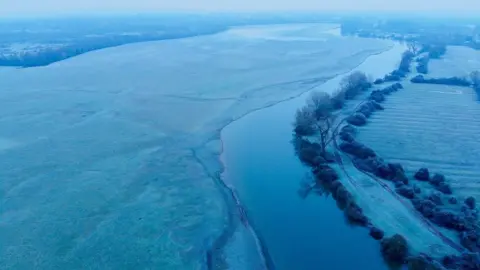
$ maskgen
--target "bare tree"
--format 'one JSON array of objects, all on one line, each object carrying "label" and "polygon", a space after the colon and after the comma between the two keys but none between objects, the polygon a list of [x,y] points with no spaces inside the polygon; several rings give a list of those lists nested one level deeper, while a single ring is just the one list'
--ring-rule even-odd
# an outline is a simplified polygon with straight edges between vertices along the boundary
[{"label": "bare tree", "polygon": [[327,94],[323,92],[313,92],[307,100],[306,105],[297,111],[294,125],[296,134],[302,136],[308,136],[317,135],[319,136],[322,155],[324,155],[328,144],[331,140],[332,134],[331,129],[333,124],[332,103],[331,97]]},{"label": "bare tree", "polygon": [[357,71],[356,71],[347,76],[346,76],[341,80],[340,85],[340,92],[342,92],[346,99],[350,99],[354,98],[357,94],[363,90],[366,90],[370,85],[370,83],[367,76],[363,72]]},{"label": "bare tree", "polygon": [[414,54],[415,56],[418,53],[419,49],[419,44],[416,42],[408,42],[407,44],[408,50]]},{"label": "bare tree", "polygon": [[398,69],[403,72],[408,73],[406,72],[410,72],[410,66],[412,61],[414,57],[414,53],[409,50],[406,50],[402,55],[401,61]]},{"label": "bare tree", "polygon": [[470,73],[470,79],[475,89],[479,89],[480,87],[480,71],[476,70],[478,71],[474,71]]},{"label": "bare tree", "polygon": [[329,95],[323,92],[313,92],[310,98],[310,102],[314,109],[315,120],[320,139],[320,143],[322,151],[322,154],[325,154],[326,148],[330,138],[331,134],[331,130],[333,123],[332,107],[332,103],[331,99]]},{"label": "bare tree", "polygon": [[309,107],[308,106],[304,106],[296,111],[294,126],[294,130],[297,135],[302,136],[311,136],[315,134],[316,132],[316,123],[313,110]]},{"label": "bare tree", "polygon": [[331,99],[330,95],[324,92],[320,92],[314,91],[316,92],[312,92],[310,96],[307,100],[307,107],[309,107],[313,110],[315,118],[318,121],[322,119],[330,117],[332,113],[332,108]]}]

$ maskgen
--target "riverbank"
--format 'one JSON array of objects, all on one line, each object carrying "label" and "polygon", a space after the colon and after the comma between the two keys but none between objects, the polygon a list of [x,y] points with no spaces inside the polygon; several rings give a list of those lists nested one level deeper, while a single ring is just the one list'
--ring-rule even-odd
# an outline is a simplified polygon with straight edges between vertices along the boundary
[{"label": "riverbank", "polygon": [[[232,129],[232,126],[236,126],[240,125],[244,126],[247,124],[243,124],[239,122],[260,122],[260,120],[248,120],[248,118],[262,118],[264,123],[268,123],[269,128],[271,128],[271,123],[279,124],[279,120],[265,119],[265,117],[251,115],[260,115],[266,112],[264,111],[266,110],[270,111],[274,110],[279,114],[275,114],[277,118],[287,120],[292,119],[293,113],[298,107],[299,102],[303,102],[305,95],[300,95],[300,97],[294,98],[289,101],[284,101],[274,106],[267,109],[263,109],[254,113],[250,113],[244,117],[231,123],[222,130],[222,136],[221,134],[222,141],[226,140],[226,134],[227,130]],[[366,70],[374,76],[382,76],[387,73],[396,68],[396,65],[401,54],[406,48],[400,45],[396,45],[397,47],[392,48],[386,52],[370,57],[365,61],[357,67],[348,72],[349,73],[355,70]],[[242,180],[236,179],[235,174],[242,174],[242,171],[249,170],[248,168],[244,168],[241,170],[236,170],[235,173],[231,173],[232,175],[228,176],[229,172],[228,167],[236,165],[231,163],[224,163],[225,171],[223,175],[223,180],[231,182],[235,179],[234,183],[240,193],[241,198],[247,197],[250,195],[241,192],[249,189],[244,186],[249,184],[242,183]],[[318,89],[321,91],[334,91],[338,85],[338,83],[343,76],[348,73],[344,73],[333,78],[324,83],[317,85],[319,86],[312,87],[312,89]],[[277,140],[274,140],[274,142],[270,141],[266,141],[262,143],[251,143],[254,145],[253,149],[249,149],[251,155],[250,159],[255,159],[257,163],[262,161],[255,158],[253,158],[257,155],[261,155],[265,159],[272,159],[266,154],[258,151],[254,148],[260,147],[257,145],[270,144],[274,144],[277,150],[281,146],[279,141],[276,145]],[[255,128],[248,128],[248,130],[255,130],[255,133],[250,135],[264,137],[269,135],[265,135],[266,131],[262,126],[257,123]],[[291,124],[289,121],[287,124],[283,123],[281,125],[283,128],[281,132],[277,130],[276,134],[279,134],[277,137],[285,138],[280,133],[291,135]],[[245,198],[245,204],[248,211],[257,212],[256,207],[250,203],[253,199]],[[292,177],[292,179],[299,179],[304,176],[305,170],[300,168],[297,168],[292,170],[294,171],[297,170],[297,175]],[[300,268],[303,269],[309,269],[309,267],[314,267],[314,264],[307,265],[300,262],[306,258],[299,257],[295,263],[300,263],[298,264],[302,266],[307,268]],[[230,135],[233,133],[238,133],[247,134],[240,128],[233,128],[236,132],[229,132],[229,136],[233,136],[239,140],[237,135]],[[266,193],[265,196],[268,197],[268,191],[273,187],[278,187],[278,183],[271,186],[262,186]],[[289,143],[289,138],[285,141],[281,142],[281,144],[288,146],[288,149],[285,149],[286,152],[290,152],[291,146]],[[259,166],[255,169],[251,167],[250,170],[268,170],[269,166],[268,165],[264,166]],[[259,179],[256,181],[265,181],[269,182],[269,179],[253,177],[253,176],[244,180],[249,181],[254,181],[249,178]],[[291,157],[291,152],[284,159],[294,163],[298,163],[297,159],[292,160]],[[281,191],[283,192],[287,192],[287,194],[284,194],[286,199],[291,197],[291,193],[289,195],[288,192],[296,191],[295,187],[294,189],[289,188],[289,191]],[[338,213],[331,211],[331,215],[341,219],[341,224],[345,225],[344,224],[343,218],[338,216]],[[279,266],[276,262],[276,269],[289,269],[285,267],[285,263],[281,263]],[[275,207],[272,207],[272,212],[279,207],[283,208],[285,207],[290,208],[289,206],[285,206],[280,203],[280,204]],[[225,162],[224,156],[229,152],[228,147],[222,154],[222,161]],[[272,239],[271,235],[268,237],[263,237],[266,239],[266,243],[270,243],[271,244]],[[272,253],[272,257],[275,263],[275,257],[278,261],[278,251],[276,255],[273,251]],[[253,214],[248,216],[252,216],[253,220],[258,219],[258,215]],[[287,247],[291,246],[287,243],[282,243],[284,244],[277,243],[277,245],[283,245]],[[284,218],[279,217],[277,222],[284,222]],[[245,149],[239,150],[237,146],[232,147],[238,151],[246,151]],[[272,152],[267,150],[267,153],[273,153],[278,154],[278,150]],[[366,237],[360,242],[364,242],[370,240]],[[309,207],[318,207],[317,202]],[[276,107],[282,107],[284,110],[279,111]],[[277,156],[275,160],[284,164],[284,162],[280,161]],[[241,159],[238,161],[237,162],[245,163],[245,160]],[[284,178],[282,176],[276,180],[280,181]],[[378,63],[382,63],[383,65],[380,69]],[[291,164],[285,164],[286,167],[291,167]],[[306,225],[299,222],[298,226]],[[284,111],[291,112],[290,116]],[[265,231],[265,226],[263,229],[262,236]],[[294,266],[291,261],[290,268]],[[304,172],[298,175],[299,171]],[[284,168],[280,165],[278,169],[282,168]],[[287,174],[290,174],[290,172],[283,172]],[[293,226],[290,230],[295,230]],[[305,92],[308,93],[311,89]],[[302,252],[301,249],[297,252]],[[390,67],[389,65],[385,63],[390,63]],[[275,129],[278,129],[276,127],[272,127]],[[268,114],[272,117],[271,113]],[[229,145],[235,144],[234,142]],[[271,150],[272,146],[268,149]],[[348,230],[350,228],[344,228]],[[267,247],[271,245],[267,244]],[[278,192],[276,191],[270,191],[273,192]],[[379,59],[374,59],[378,57]],[[336,207],[334,209],[336,212]],[[384,60],[388,59],[388,61]],[[298,184],[297,182],[294,184]],[[329,266],[332,267],[333,265]]]}]

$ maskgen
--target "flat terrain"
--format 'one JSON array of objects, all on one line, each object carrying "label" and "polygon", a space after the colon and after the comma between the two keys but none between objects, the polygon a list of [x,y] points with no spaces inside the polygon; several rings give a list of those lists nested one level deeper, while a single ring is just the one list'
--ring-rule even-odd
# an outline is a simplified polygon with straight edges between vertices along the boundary
[{"label": "flat terrain", "polygon": [[434,59],[430,60],[429,67],[429,76],[438,77],[448,77],[457,76],[461,77],[468,76],[469,73],[475,70],[480,70],[480,52],[471,48],[459,46],[448,46],[446,54],[440,59]]},{"label": "flat terrain", "polygon": [[344,38],[322,32],[336,27],[331,25],[298,25],[293,27],[273,26],[235,29],[217,35],[167,41],[133,44],[89,53],[44,67],[25,69],[0,68],[0,241],[0,269],[200,269],[206,245],[218,236],[227,224],[225,203],[210,174],[219,168],[219,130],[228,123],[251,111],[297,95],[338,74],[346,72],[359,64],[370,55],[388,49],[390,42],[353,38]]},{"label": "flat terrain", "polygon": [[[341,181],[353,195],[356,201],[373,224],[385,231],[386,236],[390,236],[397,233],[403,235],[408,239],[409,247],[416,253],[421,252],[436,256],[455,253],[456,251],[447,245],[424,223],[422,218],[410,204],[408,200],[396,194],[394,186],[392,182],[381,180],[377,181],[373,178],[359,171],[347,156],[343,155],[344,166],[337,166],[336,170],[342,173]],[[411,168],[403,161],[394,159],[388,154],[399,155],[403,153],[404,148],[399,146],[402,142],[402,133],[396,133],[395,127],[397,126],[396,119],[391,119],[390,122],[381,120],[387,118],[387,113],[396,109],[392,102],[401,96],[409,96],[411,84],[402,82],[406,88],[387,96],[387,100],[382,104],[386,110],[376,112],[369,118],[366,126],[358,128],[357,140],[371,148],[382,158],[387,162],[399,162],[405,166],[409,176],[413,178],[412,172],[415,168]],[[342,113],[350,116],[356,109],[358,103],[366,99],[366,94],[349,103]],[[421,136],[423,129],[419,130],[411,136]],[[398,106],[404,106],[406,101],[398,101]],[[391,84],[387,83],[380,88]]]},{"label": "flat terrain", "polygon": [[[405,88],[389,96],[384,104],[385,111],[374,113],[365,127],[360,128],[358,140],[372,148],[387,162],[397,162],[402,164],[406,170],[407,174],[415,183],[423,189],[423,194],[429,194],[432,190],[431,185],[413,180],[413,176],[418,169],[425,167],[433,173],[441,173],[445,175],[447,182],[451,184],[454,195],[462,202],[466,196],[473,196],[480,200],[479,185],[480,167],[478,150],[480,146],[480,107],[473,89],[466,87],[424,84],[413,84],[409,82],[403,82]],[[449,249],[440,248],[440,243],[431,244],[437,242],[424,226],[417,222],[403,222],[409,215],[400,215],[401,210],[389,205],[389,209],[398,209],[394,211],[388,210],[382,211],[383,205],[370,209],[379,215],[377,221],[387,228],[391,226],[393,231],[402,232],[412,240],[414,248],[420,251],[428,251],[434,254],[441,254]],[[467,76],[475,67],[474,60],[479,58],[479,53],[467,48],[449,47],[444,59],[431,61],[431,76],[437,77],[444,76]],[[457,233],[440,228],[436,228],[455,241],[458,241]],[[368,192],[372,194],[381,194],[377,192]],[[367,207],[376,205],[367,203]]]},{"label": "flat terrain", "polygon": [[438,85],[412,84],[406,87],[405,91],[401,91],[391,96],[385,104],[388,109],[372,117],[372,123],[364,128],[365,131],[360,134],[362,141],[376,149],[382,157],[389,161],[399,162],[404,164],[411,176],[421,167],[426,167],[433,172],[443,173],[451,184],[454,193],[463,196],[476,195],[479,200],[479,184],[480,168],[478,148],[480,147],[480,106],[472,89],[468,88]]}]

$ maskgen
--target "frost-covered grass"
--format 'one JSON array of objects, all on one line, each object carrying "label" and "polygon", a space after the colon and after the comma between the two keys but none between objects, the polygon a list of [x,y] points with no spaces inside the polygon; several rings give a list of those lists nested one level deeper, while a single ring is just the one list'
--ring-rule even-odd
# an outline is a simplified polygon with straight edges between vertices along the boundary
[{"label": "frost-covered grass", "polygon": [[[298,38],[289,30],[287,39],[246,38],[227,32],[212,36],[136,44],[92,52],[45,67],[25,69],[0,68],[0,206],[0,263],[1,267],[20,269],[200,269],[207,240],[218,236],[226,224],[226,210],[221,194],[192,149],[200,149],[210,140],[217,137],[220,127],[248,112],[299,94],[326,79],[347,71],[361,62],[369,55],[387,49],[389,42],[352,38],[343,38],[325,34],[318,39],[304,39],[305,29],[299,27]],[[208,165],[219,152],[203,150],[201,158]],[[319,31],[309,24],[309,31]],[[208,143],[208,149],[217,149]]]},{"label": "frost-covered grass", "polygon": [[[434,189],[430,184],[414,181],[413,174],[422,167],[428,168],[431,173],[443,173],[461,205],[466,196],[473,196],[479,199],[480,192],[478,179],[480,175],[480,155],[477,150],[480,146],[480,106],[476,100],[472,89],[465,87],[423,84],[412,84],[404,82],[405,88],[388,97],[384,104],[385,111],[373,114],[369,120],[369,124],[361,128],[357,139],[372,148],[387,162],[396,162],[403,165],[412,182],[421,187],[423,196],[430,194]],[[414,234],[408,233],[404,235],[417,246],[417,250],[434,254],[442,254],[446,250],[444,245],[433,244],[427,240],[428,232]],[[458,235],[453,231],[437,228],[454,241],[458,241]],[[445,199],[446,208],[459,210],[461,206],[449,206]],[[397,229],[410,225],[406,222],[400,222],[401,226]],[[434,248],[429,250],[428,245]],[[422,248],[421,244],[427,245]]]},{"label": "frost-covered grass", "polygon": [[429,76],[438,78],[439,77],[464,77],[469,75],[472,71],[476,70],[480,70],[480,51],[471,48],[460,46],[448,46],[446,54],[439,59],[431,59],[429,63]]},{"label": "frost-covered grass", "polygon": [[[441,256],[455,253],[455,250],[445,245],[440,238],[431,231],[421,219],[421,215],[416,212],[413,207],[408,207],[410,204],[409,200],[395,195],[395,188],[392,181],[380,180],[390,188],[394,193],[389,192],[376,181],[357,169],[346,155],[342,153],[345,172],[339,165],[334,168],[341,173],[341,181],[354,197],[356,203],[362,208],[364,213],[371,221],[373,225],[385,231],[386,236],[397,234],[403,235],[407,240],[412,252],[417,253],[421,252],[436,256]],[[407,93],[404,88],[388,96],[386,101],[382,104],[386,110],[374,112],[368,120],[367,125],[359,128],[355,139],[371,148],[382,158],[387,162],[399,162],[403,164],[403,160],[393,160],[387,153],[397,154],[403,149],[397,146],[399,140],[392,127],[386,123],[381,121],[382,117],[395,107],[389,103]],[[367,98],[368,92],[353,101],[348,102],[346,107],[342,109],[342,113],[345,117],[355,112],[358,104]],[[440,229],[446,236],[456,239],[456,234]],[[409,174],[413,173],[407,165],[407,170]],[[391,84],[376,86],[382,88]],[[410,84],[402,82],[408,88]],[[376,129],[379,124],[383,127]],[[404,104],[400,102],[396,105]]]},{"label": "frost-covered grass", "polygon": [[369,125],[361,129],[360,140],[372,146],[385,160],[403,163],[411,175],[421,167],[427,167],[433,172],[443,173],[452,185],[454,193],[463,195],[479,193],[477,181],[480,175],[480,154],[477,150],[480,145],[480,106],[475,100],[475,96],[472,89],[468,88],[437,85],[425,85],[409,84],[404,91],[400,91],[390,97],[385,103],[386,111],[373,115]]}]

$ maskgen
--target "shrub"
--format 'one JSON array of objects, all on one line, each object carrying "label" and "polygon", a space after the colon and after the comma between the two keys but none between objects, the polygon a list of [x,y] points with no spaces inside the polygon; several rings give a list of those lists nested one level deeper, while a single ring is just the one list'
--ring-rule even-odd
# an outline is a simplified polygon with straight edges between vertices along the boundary
[{"label": "shrub", "polygon": [[348,100],[355,98],[359,93],[368,89],[372,86],[372,84],[364,73],[359,71],[356,71],[345,77],[341,80],[340,85],[340,89],[339,91],[344,98]]},{"label": "shrub", "polygon": [[404,263],[408,254],[408,248],[407,243],[404,237],[398,234],[396,234],[389,238],[384,238],[381,242],[381,250],[382,254],[387,261],[391,263],[400,264]]},{"label": "shrub", "polygon": [[402,55],[401,61],[398,70],[399,70],[406,73],[410,72],[410,65],[413,59],[414,55],[411,51],[407,50]]},{"label": "shrub", "polygon": [[366,124],[367,123],[367,119],[365,115],[362,113],[358,112],[354,114],[348,117],[347,117],[346,121],[350,124],[357,126],[362,126]]},{"label": "shrub", "polygon": [[356,204],[354,202],[350,202],[347,206],[345,210],[345,214],[350,222],[361,225],[365,225],[369,222],[367,218],[363,213],[362,209]]},{"label": "shrub", "polygon": [[427,168],[421,168],[416,172],[414,176],[417,180],[424,181],[429,181],[430,176],[429,171]]},{"label": "shrub", "polygon": [[465,199],[465,203],[470,209],[474,209],[475,207],[476,202],[475,198],[470,196],[471,197],[469,197]]},{"label": "shrub", "polygon": [[457,77],[437,78],[431,78],[427,79],[422,75],[418,75],[411,79],[411,82],[414,83],[436,84],[442,85],[461,86],[462,86],[466,87],[471,85],[470,81],[464,78]]},{"label": "shrub", "polygon": [[375,227],[371,227],[370,232],[369,231],[370,236],[373,236],[371,237],[377,240],[381,240],[384,236],[384,232],[380,229]]}]

